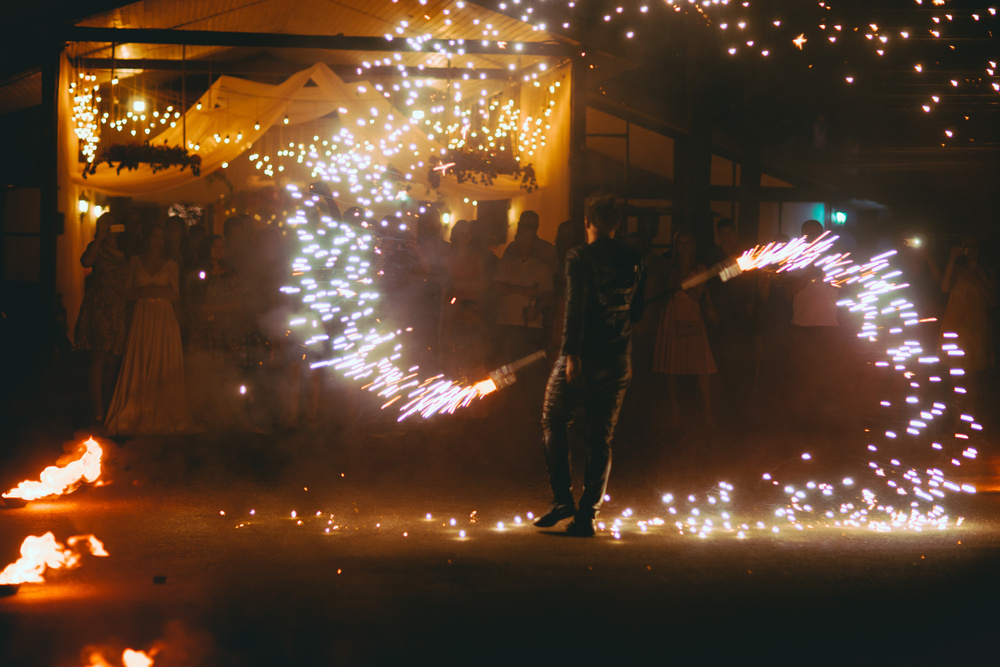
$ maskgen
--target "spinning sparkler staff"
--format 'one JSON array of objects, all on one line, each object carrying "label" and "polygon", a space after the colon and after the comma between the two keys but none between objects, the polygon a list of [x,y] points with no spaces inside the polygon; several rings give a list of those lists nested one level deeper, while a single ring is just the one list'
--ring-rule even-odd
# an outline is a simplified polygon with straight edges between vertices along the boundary
[{"label": "spinning sparkler staff", "polygon": [[[621,207],[614,197],[595,193],[587,199],[585,224],[587,244],[569,252],[566,259],[567,303],[560,355],[553,367],[546,390],[542,419],[545,454],[553,493],[551,510],[534,523],[539,527],[549,527],[570,516],[575,517],[566,530],[572,536],[591,537],[595,534],[594,520],[604,496],[611,464],[611,442],[624,396],[631,379],[631,328],[642,316],[645,277],[641,259],[634,251],[610,238],[621,219]],[[577,408],[585,407],[588,457],[584,478],[584,490],[577,509],[572,495],[567,430]]]}]

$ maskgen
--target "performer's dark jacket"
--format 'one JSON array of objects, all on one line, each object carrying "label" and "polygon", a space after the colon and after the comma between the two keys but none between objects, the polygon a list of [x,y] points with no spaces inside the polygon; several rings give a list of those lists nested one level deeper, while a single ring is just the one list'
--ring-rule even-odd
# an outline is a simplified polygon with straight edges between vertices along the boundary
[{"label": "performer's dark jacket", "polygon": [[583,372],[587,373],[587,363],[616,363],[630,355],[632,325],[641,318],[644,306],[645,275],[641,259],[634,250],[612,239],[601,239],[571,250],[566,257],[567,287],[565,318],[561,355],[577,355],[584,361]]}]

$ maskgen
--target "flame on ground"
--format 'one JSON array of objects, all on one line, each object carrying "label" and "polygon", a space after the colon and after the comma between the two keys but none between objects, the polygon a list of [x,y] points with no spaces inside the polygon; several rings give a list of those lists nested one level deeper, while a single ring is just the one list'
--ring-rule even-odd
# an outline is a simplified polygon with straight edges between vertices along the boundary
[{"label": "flame on ground", "polygon": [[131,649],[127,649],[123,652],[122,661],[124,667],[150,667],[154,663],[153,659],[154,651],[149,654],[143,651],[136,651]]},{"label": "flame on ground", "polygon": [[17,498],[25,500],[34,500],[51,496],[57,496],[73,491],[83,482],[91,483],[97,480],[101,473],[102,448],[92,437],[81,444],[82,452],[78,458],[63,466],[49,466],[43,470],[38,481],[25,480],[2,496],[6,498]]},{"label": "flame on ground", "polygon": [[81,558],[78,545],[85,543],[92,555],[104,557],[109,555],[100,541],[93,535],[71,536],[67,541],[68,548],[56,541],[53,532],[48,532],[41,536],[28,536],[21,545],[21,558],[7,566],[0,574],[0,584],[43,583],[46,569],[72,569],[79,566]]},{"label": "flame on ground", "polygon": [[[154,660],[157,650],[154,648],[148,652],[129,649],[124,649],[121,659],[121,665],[124,667],[150,667],[154,664]],[[100,652],[96,651],[92,651],[87,658],[88,660],[84,667],[117,667],[117,665],[108,661],[106,657]]]}]

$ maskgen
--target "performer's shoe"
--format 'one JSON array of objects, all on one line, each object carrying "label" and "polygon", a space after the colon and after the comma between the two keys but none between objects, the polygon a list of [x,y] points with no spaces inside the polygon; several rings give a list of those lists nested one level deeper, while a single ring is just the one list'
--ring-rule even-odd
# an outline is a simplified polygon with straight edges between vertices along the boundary
[{"label": "performer's shoe", "polygon": [[542,528],[552,527],[562,520],[574,516],[576,509],[573,502],[563,504],[554,503],[548,513],[540,517],[534,522],[534,526]]},{"label": "performer's shoe", "polygon": [[571,523],[567,527],[566,531],[568,535],[575,537],[594,537],[596,532],[595,527],[595,519],[587,517],[582,517],[577,515]]}]

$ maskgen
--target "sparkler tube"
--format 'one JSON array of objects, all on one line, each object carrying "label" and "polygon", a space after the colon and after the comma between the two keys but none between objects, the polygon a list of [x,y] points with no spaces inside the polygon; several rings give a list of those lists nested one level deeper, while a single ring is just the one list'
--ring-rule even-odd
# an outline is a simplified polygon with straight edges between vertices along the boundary
[{"label": "sparkler tube", "polygon": [[718,263],[712,267],[687,279],[681,283],[681,288],[685,290],[705,282],[717,276],[724,282],[729,280],[741,274],[742,270],[735,260],[727,259]]},{"label": "sparkler tube", "polygon": [[504,365],[490,372],[489,377],[494,383],[498,389],[502,389],[516,382],[516,371],[534,363],[537,361],[546,357],[546,351],[540,350],[515,361]]}]

